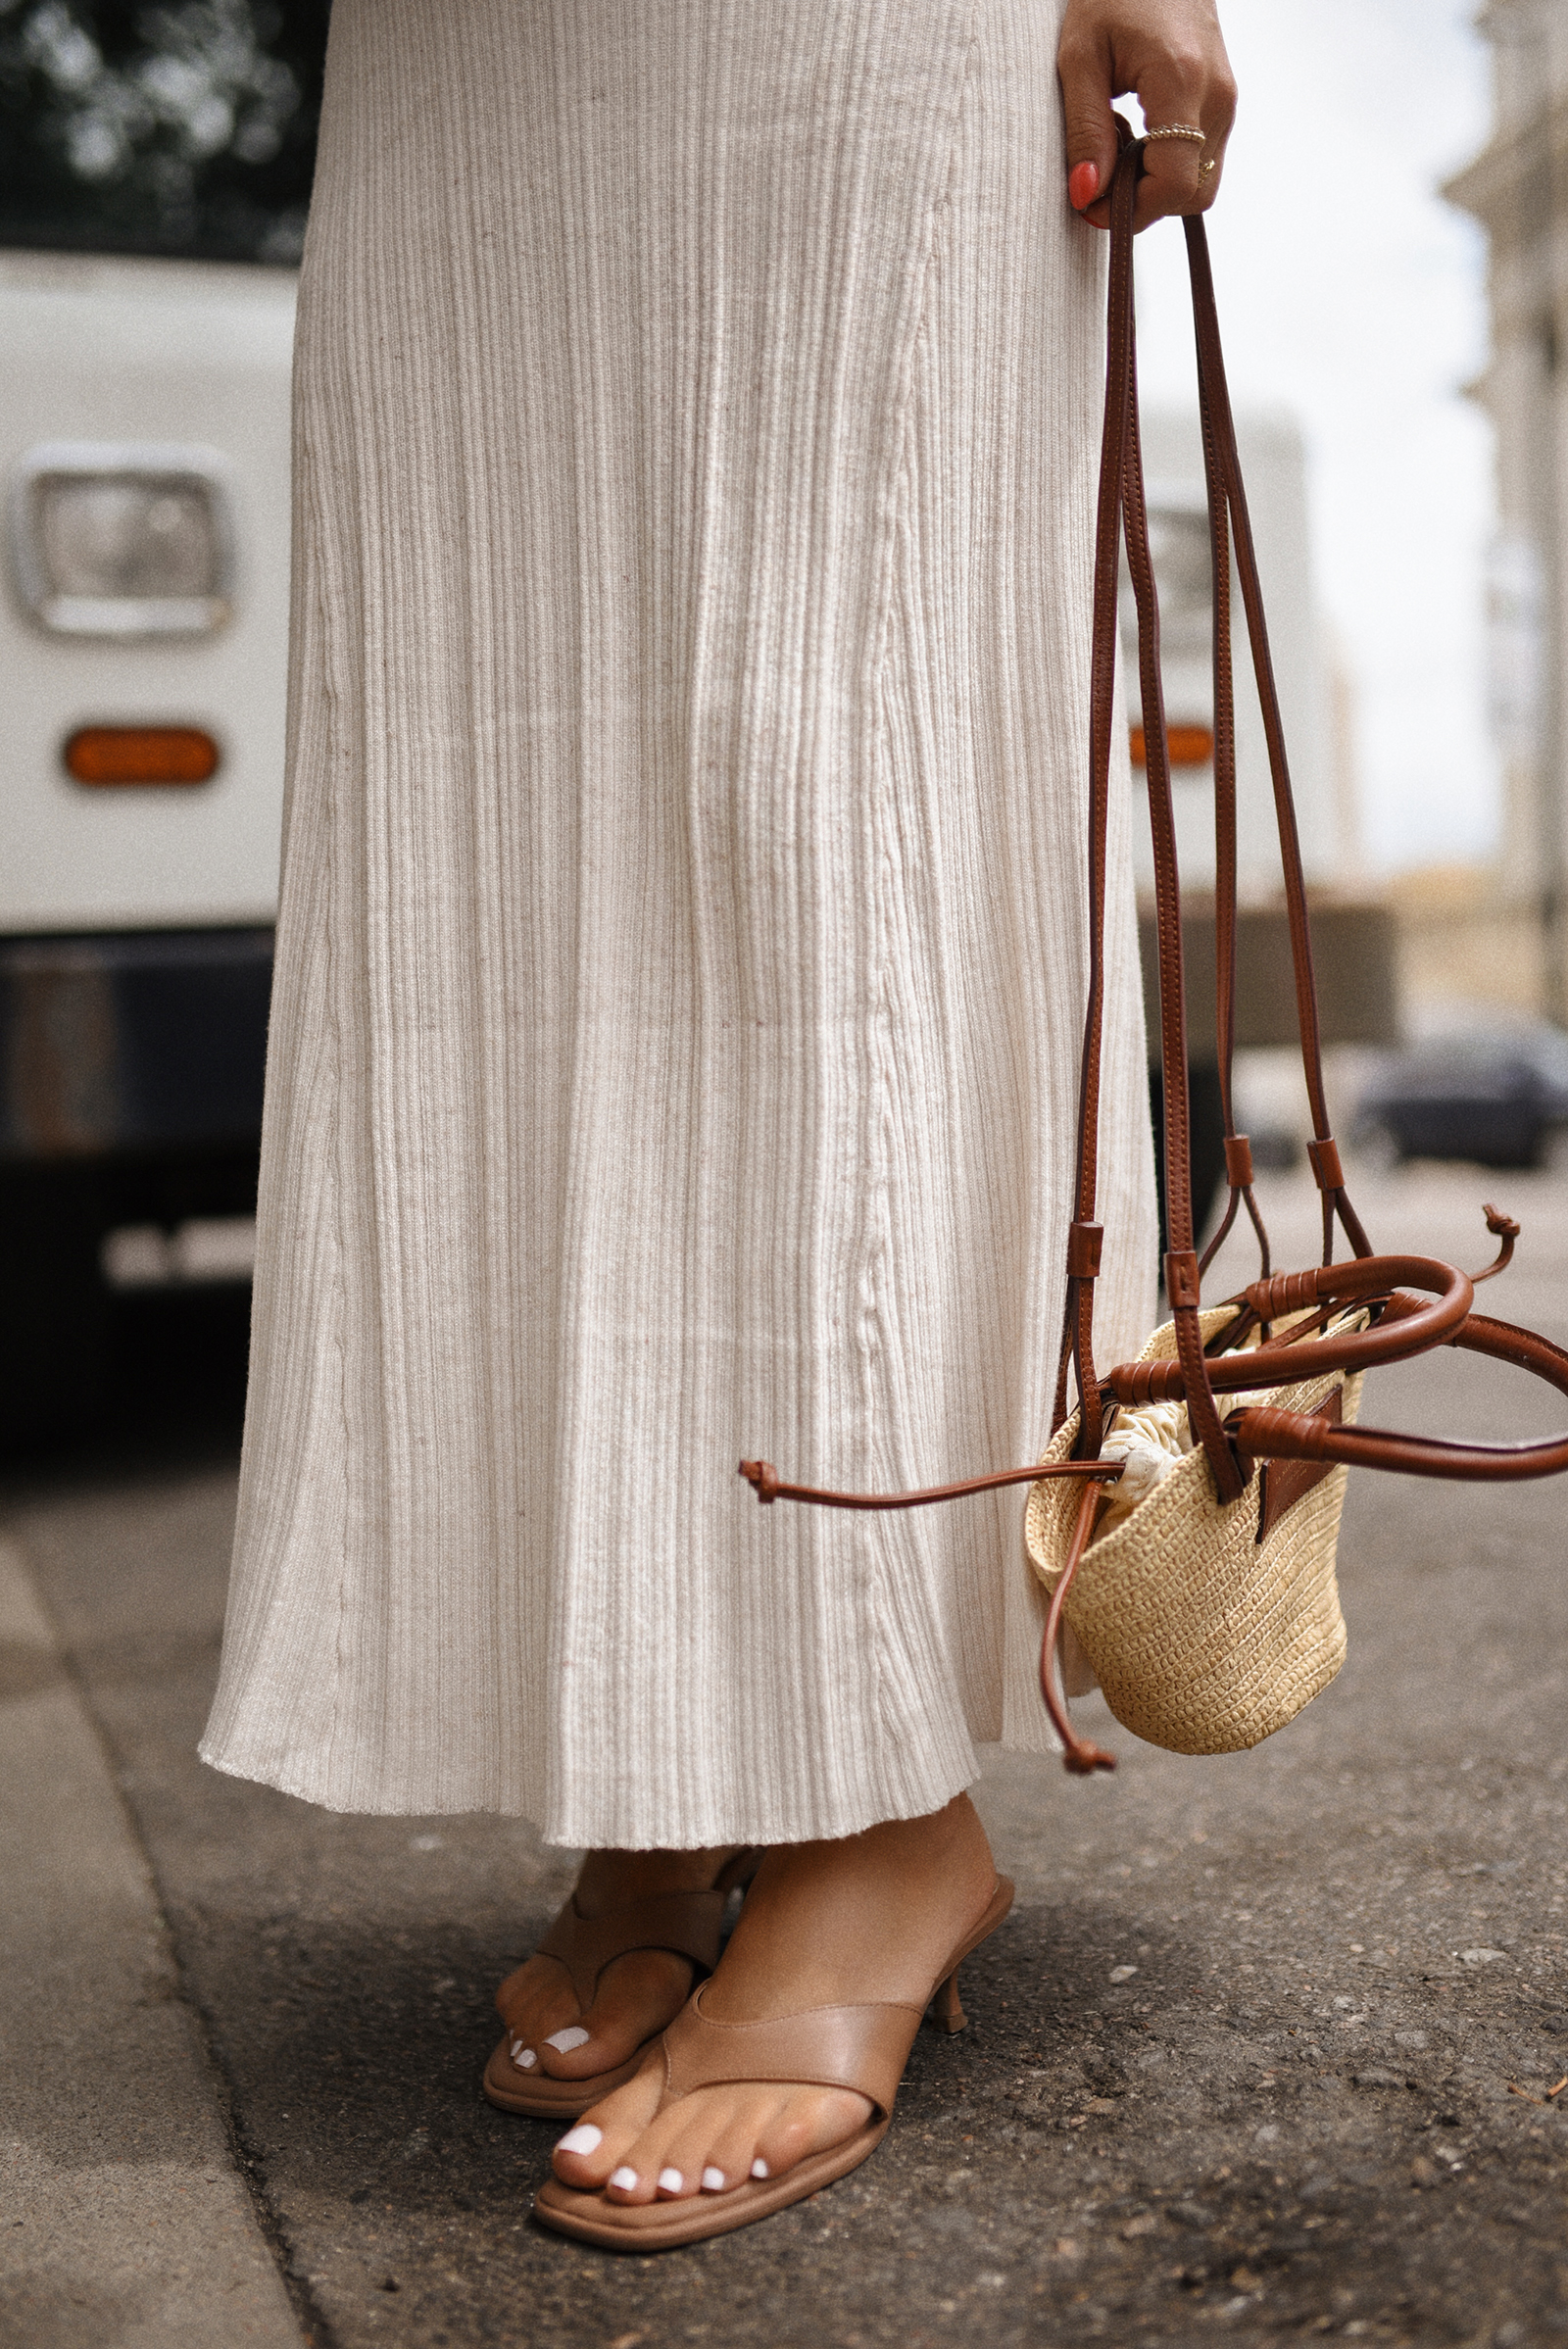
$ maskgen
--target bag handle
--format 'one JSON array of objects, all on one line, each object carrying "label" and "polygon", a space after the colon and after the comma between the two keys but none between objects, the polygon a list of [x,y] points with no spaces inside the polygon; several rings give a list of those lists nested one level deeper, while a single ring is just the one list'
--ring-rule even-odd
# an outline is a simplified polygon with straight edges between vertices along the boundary
[{"label": "bag handle", "polygon": [[[788,1484],[763,1460],[740,1464],[761,1502],[788,1499],[858,1509],[908,1507],[1054,1476],[1085,1479],[1065,1567],[1052,1593],[1041,1653],[1041,1688],[1071,1771],[1114,1767],[1113,1759],[1073,1731],[1052,1660],[1066,1599],[1094,1529],[1102,1487],[1121,1475],[1121,1463],[1100,1458],[1108,1405],[1183,1398],[1222,1497],[1238,1497],[1259,1457],[1325,1461],[1479,1482],[1530,1478],[1568,1469],[1568,1435],[1495,1447],[1408,1436],[1253,1403],[1220,1424],[1216,1396],[1402,1360],[1445,1343],[1528,1371],[1568,1395],[1568,1348],[1473,1311],[1474,1286],[1506,1267],[1519,1227],[1489,1206],[1488,1226],[1504,1243],[1496,1261],[1475,1276],[1423,1256],[1375,1257],[1348,1195],[1327,1109],[1304,877],[1257,570],[1223,366],[1202,220],[1185,220],[1193,295],[1213,571],[1216,831],[1217,1026],[1231,1200],[1220,1230],[1200,1263],[1194,1251],[1179,887],[1159,663],[1157,597],[1149,548],[1138,430],[1131,226],[1144,147],[1117,118],[1123,151],[1111,191],[1106,387],[1095,553],[1089,817],[1089,974],[1078,1116],[1078,1174],[1053,1433],[1066,1420],[1068,1364],[1076,1370],[1082,1413],[1076,1456],[909,1493],[846,1493]],[[1124,533],[1138,614],[1146,758],[1155,855],[1161,1045],[1166,1099],[1167,1293],[1176,1326],[1176,1357],[1116,1367],[1102,1383],[1093,1368],[1093,1297],[1102,1239],[1096,1212],[1110,748],[1114,730],[1119,543]],[[1267,1234],[1252,1195],[1250,1144],[1235,1128],[1231,1094],[1235,1030],[1236,869],[1234,696],[1229,633],[1232,540],[1268,750],[1281,847],[1302,1058],[1314,1130],[1308,1152],[1323,1199],[1324,1262],[1309,1272],[1271,1276]],[[1260,1241],[1261,1276],[1234,1300],[1236,1316],[1204,1348],[1198,1320],[1201,1274],[1234,1222],[1244,1199]],[[1366,1325],[1313,1336],[1347,1308],[1366,1311]],[[1348,1262],[1332,1261],[1336,1218],[1355,1252]],[[1261,1323],[1265,1343],[1241,1351],[1238,1341]],[[1306,1315],[1281,1336],[1269,1334],[1280,1316]]]},{"label": "bag handle", "polygon": [[1137,610],[1145,750],[1155,877],[1161,1052],[1165,1099],[1166,1286],[1194,1443],[1204,1450],[1221,1500],[1238,1499],[1248,1480],[1227,1437],[1205,1369],[1200,1313],[1200,1272],[1194,1239],[1180,890],[1163,704],[1157,593],[1149,544],[1138,419],[1133,265],[1133,212],[1145,142],[1130,139],[1123,147],[1111,190],[1111,242],[1107,301],[1107,365],[1094,582],[1091,720],[1090,843],[1090,973],[1079,1106],[1077,1216],[1069,1231],[1066,1295],[1053,1431],[1067,1417],[1067,1361],[1076,1369],[1081,1414],[1079,1455],[1092,1457],[1102,1446],[1104,1421],[1093,1362],[1093,1304],[1102,1231],[1095,1219],[1103,997],[1103,940],[1111,732],[1114,722],[1119,544],[1124,538]]},{"label": "bag handle", "polygon": [[1258,1243],[1260,1277],[1267,1278],[1271,1270],[1270,1242],[1255,1196],[1250,1138],[1236,1130],[1233,1085],[1236,1019],[1237,885],[1236,746],[1231,620],[1231,553],[1228,498],[1220,471],[1204,370],[1200,368],[1199,389],[1211,559],[1211,637],[1216,932],[1216,1043],[1228,1197],[1223,1219],[1200,1260],[1200,1275],[1204,1274],[1233,1229],[1240,1203],[1245,1203]]},{"label": "bag handle", "polygon": [[1268,1275],[1267,1240],[1250,1192],[1250,1147],[1235,1133],[1231,1098],[1235,1022],[1236,868],[1235,834],[1234,696],[1231,676],[1229,541],[1232,534],[1270,766],[1283,869],[1301,1053],[1314,1133],[1307,1152],[1324,1201],[1324,1264],[1331,1262],[1336,1215],[1357,1256],[1373,1252],[1348,1196],[1328,1113],[1306,892],[1284,731],[1224,365],[1203,219],[1192,215],[1184,220],[1197,347],[1200,401],[1212,549],[1215,714],[1217,1024],[1231,1199],[1225,1223],[1204,1256],[1205,1268],[1235,1217],[1238,1191],[1245,1191],[1263,1251],[1263,1274]]}]

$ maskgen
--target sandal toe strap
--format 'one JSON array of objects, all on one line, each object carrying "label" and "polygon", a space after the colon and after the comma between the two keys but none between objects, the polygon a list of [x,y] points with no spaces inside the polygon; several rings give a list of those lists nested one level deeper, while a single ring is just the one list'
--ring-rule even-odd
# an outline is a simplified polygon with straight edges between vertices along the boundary
[{"label": "sandal toe strap", "polygon": [[[657,1894],[593,1919],[584,1919],[576,1910],[574,1897],[567,1899],[534,1953],[551,1957],[566,1969],[581,2011],[592,2005],[600,1976],[614,1959],[641,1949],[661,1949],[685,1958],[704,1974],[710,1973],[718,1960],[725,1893],[714,1890]],[[509,2026],[508,2002],[519,1976],[513,1975],[502,1983],[495,2002]]]},{"label": "sandal toe strap", "polygon": [[780,2018],[745,2023],[715,2022],[703,2011],[699,1989],[663,2034],[666,2080],[661,2107],[705,2085],[765,2082],[846,2088],[867,2096],[883,2119],[890,2115],[921,2016],[921,2008],[894,2002],[815,2008]]}]

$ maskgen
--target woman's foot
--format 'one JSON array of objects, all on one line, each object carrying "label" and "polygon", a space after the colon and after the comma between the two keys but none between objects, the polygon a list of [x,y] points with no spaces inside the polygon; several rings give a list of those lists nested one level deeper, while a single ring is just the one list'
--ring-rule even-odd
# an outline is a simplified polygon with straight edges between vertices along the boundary
[{"label": "woman's foot", "polygon": [[[535,1955],[508,1981],[505,1997],[512,2062],[521,2074],[568,2080],[591,2078],[620,2066],[678,2014],[692,1990],[696,1970],[691,1961],[668,1949],[633,1950],[606,1965],[587,2010],[580,2007],[565,1967],[557,1959]],[[650,1897],[672,1892],[703,1892],[712,1888],[736,1852],[725,1849],[689,1851],[596,1851],[585,1856],[574,1895],[577,1912],[586,1920],[597,1919]]]},{"label": "woman's foot", "polygon": [[[773,1848],[760,1867],[730,1943],[703,1997],[703,2012],[715,2022],[755,2022],[819,2007],[890,2000],[921,2005],[966,1929],[976,1922],[996,1888],[996,1874],[985,1833],[966,1795],[960,1795],[940,1812],[912,1822],[889,1822],[847,1839]],[[656,2047],[634,2079],[594,2105],[558,2144],[553,2165],[564,2183],[629,2204],[721,2191],[750,2178],[780,2177],[808,2155],[842,2143],[864,2128],[871,2110],[868,2099],[853,2091],[757,2082],[704,2087],[658,2111],[664,2082],[662,2051]]]}]

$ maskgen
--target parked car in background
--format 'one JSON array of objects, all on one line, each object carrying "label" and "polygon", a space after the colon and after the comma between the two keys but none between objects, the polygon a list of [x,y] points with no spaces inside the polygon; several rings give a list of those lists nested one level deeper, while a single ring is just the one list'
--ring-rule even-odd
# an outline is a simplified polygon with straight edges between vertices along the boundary
[{"label": "parked car in background", "polygon": [[110,1293],[105,1269],[132,1278],[196,1267],[200,1233],[254,1208],[282,784],[289,539],[289,391],[295,280],[313,170],[328,0],[181,0],[145,10],[115,0],[16,0],[0,12],[0,467],[6,475],[0,650],[0,1447],[37,1440],[88,1415],[102,1380]]},{"label": "parked car in background", "polygon": [[1498,1167],[1535,1167],[1557,1155],[1568,1133],[1568,1034],[1543,1022],[1506,1029],[1455,1029],[1427,1038],[1385,1062],[1363,1090],[1351,1138],[1356,1148],[1391,1164],[1417,1157],[1466,1160]]}]

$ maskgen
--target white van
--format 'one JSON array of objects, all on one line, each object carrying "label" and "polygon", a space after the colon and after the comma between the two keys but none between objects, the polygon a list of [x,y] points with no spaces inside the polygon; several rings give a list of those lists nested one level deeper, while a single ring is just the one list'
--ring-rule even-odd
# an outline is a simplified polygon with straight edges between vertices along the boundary
[{"label": "white van", "polygon": [[91,6],[49,0],[0,17],[10,156],[0,186],[0,461],[5,496],[0,652],[0,1446],[37,1439],[90,1410],[101,1373],[108,1294],[100,1261],[107,1236],[125,1227],[172,1233],[196,1220],[242,1215],[254,1204],[282,787],[289,551],[289,385],[297,254],[308,191],[325,8],[316,0],[286,11],[222,0],[203,11],[148,12],[112,52]]}]

